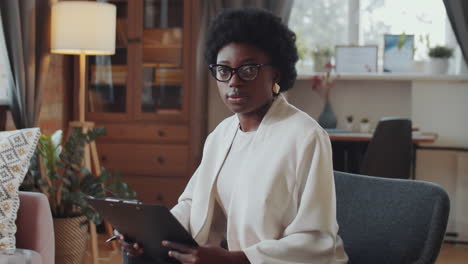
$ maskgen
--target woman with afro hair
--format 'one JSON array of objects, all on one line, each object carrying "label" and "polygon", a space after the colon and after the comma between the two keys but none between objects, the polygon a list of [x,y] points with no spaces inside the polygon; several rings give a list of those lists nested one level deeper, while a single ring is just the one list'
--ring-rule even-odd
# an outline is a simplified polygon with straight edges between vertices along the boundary
[{"label": "woman with afro hair", "polygon": [[[221,100],[234,114],[221,122],[206,140],[201,163],[171,212],[200,245],[195,248],[169,241],[163,241],[163,246],[169,248],[169,256],[183,263],[220,264],[241,263],[269,264],[314,263],[347,263],[342,241],[338,234],[338,225],[336,219],[336,202],[330,141],[326,132],[310,116],[288,103],[281,93],[292,88],[297,75],[295,67],[298,58],[295,42],[295,34],[274,15],[262,9],[231,9],[223,12],[210,24],[207,35],[205,58],[212,76],[216,80]],[[137,258],[143,250],[136,245],[129,245],[121,238],[124,249],[130,257],[126,259],[127,263],[147,263]]]}]

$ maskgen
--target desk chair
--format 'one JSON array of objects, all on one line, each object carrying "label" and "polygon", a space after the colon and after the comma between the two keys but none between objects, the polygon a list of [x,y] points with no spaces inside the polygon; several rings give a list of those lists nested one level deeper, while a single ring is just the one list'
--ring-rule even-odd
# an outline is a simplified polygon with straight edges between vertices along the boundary
[{"label": "desk chair", "polygon": [[445,190],[439,186],[428,182],[372,177],[335,171],[334,173],[336,190],[337,206],[337,218],[340,229],[339,234],[344,242],[345,250],[349,257],[349,264],[397,264],[416,263],[421,264],[434,263],[438,255],[445,233],[448,217],[450,204],[448,196]]},{"label": "desk chair", "polygon": [[412,133],[411,122],[409,119],[389,117],[381,119],[378,124],[372,139],[369,144],[360,167],[360,174],[390,178],[396,178],[409,179],[412,158],[413,154],[412,149]]}]

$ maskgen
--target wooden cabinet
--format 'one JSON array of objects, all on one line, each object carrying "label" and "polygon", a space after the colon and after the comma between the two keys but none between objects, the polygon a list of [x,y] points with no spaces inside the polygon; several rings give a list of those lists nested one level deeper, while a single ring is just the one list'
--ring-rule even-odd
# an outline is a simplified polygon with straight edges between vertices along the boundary
[{"label": "wooden cabinet", "polygon": [[98,151],[102,165],[111,171],[121,173],[126,181],[140,194],[137,198],[145,202],[156,202],[172,206],[188,181],[198,162],[197,158],[200,154],[200,139],[191,135],[201,135],[202,125],[189,120],[197,119],[192,109],[195,104],[193,88],[195,56],[194,21],[194,1],[184,0],[110,0],[117,8],[116,54],[111,56],[88,56],[86,84],[87,90],[86,102],[87,108],[86,119],[107,128],[107,135],[100,138],[97,142]]}]

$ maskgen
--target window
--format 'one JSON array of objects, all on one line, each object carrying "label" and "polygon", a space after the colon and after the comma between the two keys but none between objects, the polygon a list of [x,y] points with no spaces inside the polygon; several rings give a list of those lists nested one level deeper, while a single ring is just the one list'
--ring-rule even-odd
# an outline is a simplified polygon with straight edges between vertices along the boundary
[{"label": "window", "polygon": [[[383,56],[383,34],[415,34],[415,60],[427,60],[428,46],[445,45],[459,49],[450,26],[442,0],[318,0],[314,1],[306,0],[295,0],[289,22],[291,29],[297,33],[297,42],[301,59],[297,66],[299,74],[305,74],[314,72],[312,51],[327,48],[334,50],[334,45],[379,45],[379,69],[382,69],[381,57]],[[454,54],[460,56],[459,51]]]},{"label": "window", "polygon": [[297,43],[300,60],[297,66],[299,75],[308,72],[312,72],[313,63],[312,58],[314,53],[329,48],[333,49],[335,45],[348,43],[348,6],[343,4],[344,0],[295,0],[288,24],[297,36]]}]

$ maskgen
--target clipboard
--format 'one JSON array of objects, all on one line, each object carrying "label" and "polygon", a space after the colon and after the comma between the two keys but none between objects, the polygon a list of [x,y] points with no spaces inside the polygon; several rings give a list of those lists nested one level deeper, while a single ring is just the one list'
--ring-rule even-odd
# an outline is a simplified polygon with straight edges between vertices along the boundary
[{"label": "clipboard", "polygon": [[92,207],[127,239],[131,243],[137,243],[143,247],[144,251],[141,257],[146,260],[164,264],[180,263],[175,259],[168,256],[169,249],[161,245],[163,240],[172,241],[190,246],[197,247],[197,243],[192,237],[171,213],[168,208],[162,205],[148,204],[144,204],[135,200],[126,200],[110,198],[103,199],[99,199],[89,196],[85,198]]}]

